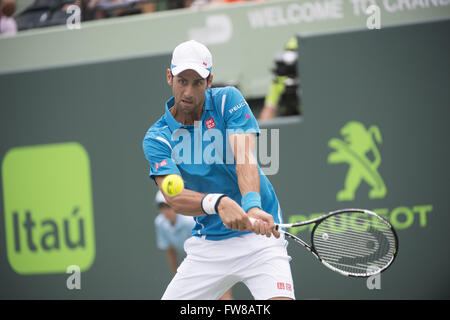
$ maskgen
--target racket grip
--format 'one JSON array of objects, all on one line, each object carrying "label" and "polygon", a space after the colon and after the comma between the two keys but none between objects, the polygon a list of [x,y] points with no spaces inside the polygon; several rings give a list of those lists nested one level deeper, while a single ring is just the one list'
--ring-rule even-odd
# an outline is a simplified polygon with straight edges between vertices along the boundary
[{"label": "racket grip", "polygon": [[[249,219],[252,225],[252,227],[257,219],[250,217],[249,218]],[[277,224],[275,224],[275,230],[279,231],[280,230],[280,226]]]}]

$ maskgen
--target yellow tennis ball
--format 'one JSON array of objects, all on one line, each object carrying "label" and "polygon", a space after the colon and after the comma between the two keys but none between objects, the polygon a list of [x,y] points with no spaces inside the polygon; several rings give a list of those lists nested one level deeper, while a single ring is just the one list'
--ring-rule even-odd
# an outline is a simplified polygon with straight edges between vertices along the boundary
[{"label": "yellow tennis ball", "polygon": [[162,189],[167,195],[171,196],[175,196],[182,192],[184,188],[184,182],[180,175],[174,174],[170,174],[165,177],[162,183]]}]

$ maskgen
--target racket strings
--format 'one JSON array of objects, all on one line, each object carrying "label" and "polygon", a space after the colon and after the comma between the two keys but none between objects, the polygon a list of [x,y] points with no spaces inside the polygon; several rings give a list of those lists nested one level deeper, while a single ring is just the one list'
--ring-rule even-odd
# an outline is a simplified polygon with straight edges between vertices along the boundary
[{"label": "racket strings", "polygon": [[343,213],[328,218],[322,221],[315,229],[313,236],[314,247],[323,262],[336,269],[352,275],[363,275],[377,272],[386,266],[392,261],[395,254],[396,246],[396,238],[392,230],[386,222],[373,216],[359,214],[355,217],[355,213]]}]

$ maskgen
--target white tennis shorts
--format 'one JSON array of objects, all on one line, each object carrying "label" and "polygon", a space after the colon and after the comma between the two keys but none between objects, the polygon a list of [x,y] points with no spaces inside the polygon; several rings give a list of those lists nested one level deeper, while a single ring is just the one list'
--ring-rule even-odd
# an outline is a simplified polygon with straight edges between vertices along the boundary
[{"label": "white tennis shorts", "polygon": [[213,241],[197,237],[192,237],[187,240],[184,245],[187,256],[179,267],[176,274],[167,288],[162,298],[164,300],[199,300],[218,299],[236,283],[243,282],[248,288],[256,300],[263,300],[276,297],[287,297],[295,299],[291,270],[289,263],[291,259],[286,250],[287,242],[282,234],[278,240],[274,236],[268,237],[250,233],[242,236],[217,241]]}]

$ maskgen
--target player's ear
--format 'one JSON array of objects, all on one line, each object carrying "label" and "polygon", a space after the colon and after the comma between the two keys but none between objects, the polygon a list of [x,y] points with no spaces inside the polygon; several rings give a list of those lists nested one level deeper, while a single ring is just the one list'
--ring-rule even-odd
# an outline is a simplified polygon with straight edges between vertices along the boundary
[{"label": "player's ear", "polygon": [[213,75],[211,72],[207,79],[207,89],[209,89],[211,87],[213,79]]},{"label": "player's ear", "polygon": [[173,76],[170,68],[168,68],[167,71],[167,82],[171,87],[173,84]]}]

